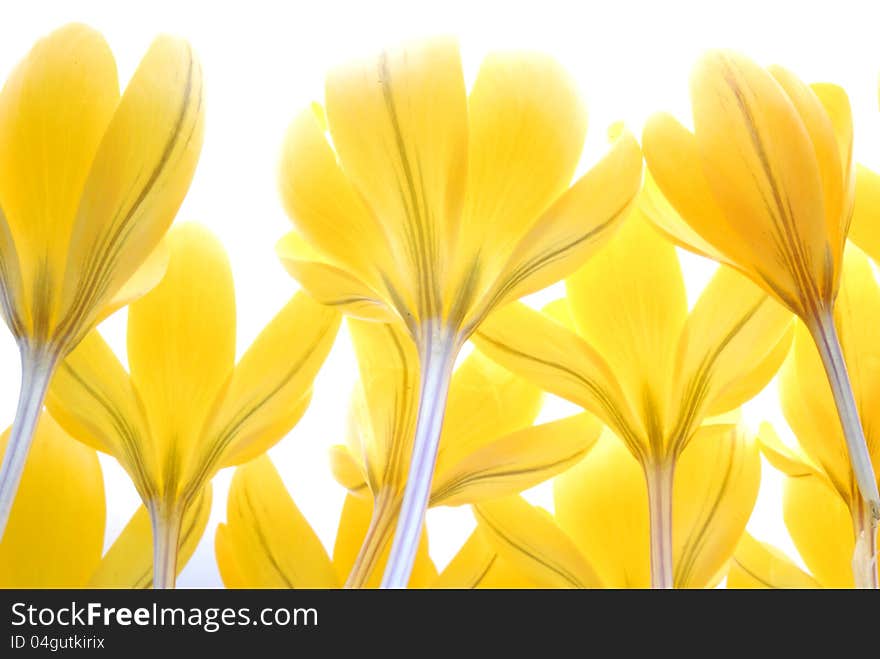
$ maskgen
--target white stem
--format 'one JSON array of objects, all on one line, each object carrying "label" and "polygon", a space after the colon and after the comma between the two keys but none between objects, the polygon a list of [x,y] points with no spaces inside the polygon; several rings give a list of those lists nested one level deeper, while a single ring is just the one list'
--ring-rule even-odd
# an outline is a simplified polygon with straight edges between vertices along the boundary
[{"label": "white stem", "polygon": [[411,461],[394,538],[381,585],[382,588],[406,588],[413,566],[428,502],[451,377],[459,346],[454,334],[441,330],[433,335],[429,334],[424,349],[420,351],[420,398]]},{"label": "white stem", "polygon": [[[880,514],[880,494],[858,411],[832,315],[825,313],[811,330],[825,368],[845,438],[849,460],[862,498],[863,516],[871,521],[870,527],[876,530]],[[861,575],[869,574],[877,559],[875,539],[868,539],[873,541],[868,544],[857,542],[853,558],[854,576],[858,582]]]},{"label": "white stem", "polygon": [[182,515],[173,507],[154,506],[150,508],[153,536],[153,589],[174,589],[177,573],[177,559],[182,519]]},{"label": "white stem", "polygon": [[0,470],[0,540],[3,537],[26,462],[45,396],[54,368],[55,360],[49,356],[23,349],[21,353],[21,383],[17,409]]},{"label": "white stem", "polygon": [[674,465],[672,461],[659,463],[655,462],[646,464],[644,471],[647,485],[649,512],[650,555],[651,584],[653,589],[674,589],[673,554],[672,530]]},{"label": "white stem", "polygon": [[861,589],[880,589],[878,581],[877,548],[878,523],[862,500],[858,501],[854,517],[854,529],[856,541],[852,561],[852,567],[854,575],[855,587]]}]

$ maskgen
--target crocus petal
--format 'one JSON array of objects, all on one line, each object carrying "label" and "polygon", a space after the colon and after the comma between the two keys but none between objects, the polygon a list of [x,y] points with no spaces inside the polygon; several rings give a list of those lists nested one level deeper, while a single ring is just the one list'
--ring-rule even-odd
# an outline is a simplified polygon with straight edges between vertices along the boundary
[{"label": "crocus petal", "polygon": [[808,569],[823,586],[834,588],[853,588],[852,558],[855,542],[851,515],[845,502],[828,482],[812,476],[786,479],[783,500],[783,514],[786,527],[797,549]]},{"label": "crocus petal", "polygon": [[855,179],[855,201],[849,234],[849,238],[873,259],[880,262],[880,204],[880,175],[859,164],[856,168]]},{"label": "crocus petal", "polygon": [[25,316],[29,317],[28,310],[23,308],[24,293],[21,268],[13,236],[8,222],[1,207],[0,210],[0,312],[4,321],[14,337],[20,339],[28,334],[30,325],[22,320]]},{"label": "crocus petal", "polygon": [[642,155],[637,142],[629,132],[624,131],[615,141],[607,155],[579,179],[538,218],[516,247],[497,282],[497,291],[490,301],[490,306],[500,305],[541,289],[571,274],[611,236],[634,202],[641,184]]},{"label": "crocus petal", "polygon": [[236,465],[262,454],[289,431],[303,414],[308,403],[313,381],[334,343],[341,319],[337,312],[316,302],[305,293],[297,293],[266,326],[245,353],[235,368],[219,409],[214,414],[205,434],[207,441],[201,445],[201,464],[208,465],[215,461],[221,467]]},{"label": "crocus petal", "polygon": [[186,41],[161,36],[155,40],[132,77],[107,128],[90,169],[76,213],[63,287],[62,321],[59,340],[62,345],[75,343],[158,244],[170,225],[190,184],[202,143],[203,113],[201,68]]},{"label": "crocus petal", "polygon": [[521,303],[513,303],[497,310],[489,315],[472,338],[475,345],[486,355],[521,376],[534,382],[543,389],[580,405],[620,431],[633,435],[628,429],[636,426],[635,418],[610,368],[600,355],[573,331]]},{"label": "crocus petal", "polygon": [[[93,588],[151,588],[153,580],[153,549],[151,520],[147,510],[142,504],[129,521],[103,557],[97,569],[90,579],[89,586]],[[209,483],[199,494],[192,504],[187,508],[181,525],[180,540],[177,557],[177,574],[179,575],[191,557],[200,541],[207,525],[211,507],[211,487]]]},{"label": "crocus petal", "polygon": [[236,321],[233,281],[228,259],[220,242],[206,229],[194,223],[185,223],[168,234],[171,255],[166,276],[156,288],[130,306],[128,325],[128,354],[132,381],[143,402],[159,462],[167,472],[184,473],[194,457],[207,416],[231,374],[235,356],[235,333]]},{"label": "crocus petal", "polygon": [[433,586],[434,588],[473,589],[482,585],[488,573],[498,561],[498,555],[479,529],[475,529],[456,554],[439,575]]},{"label": "crocus petal", "polygon": [[484,446],[504,435],[531,425],[541,409],[543,398],[541,389],[493,362],[481,353],[473,351],[454,373],[450,389],[439,447],[435,472],[439,474],[449,465],[457,464]]},{"label": "crocus petal", "polygon": [[409,462],[418,402],[419,367],[415,346],[411,338],[396,326],[349,320],[348,325],[358,360],[360,376],[360,395],[356,392],[354,400],[357,440],[364,457],[368,481],[374,494],[386,487],[402,491]]},{"label": "crocus petal", "polygon": [[[825,372],[814,343],[806,328],[802,324],[797,327],[793,349],[780,374],[780,392],[783,411],[801,446],[814,463],[819,464],[845,499],[856,495],[846,446]],[[876,329],[880,321],[880,289],[874,277],[869,260],[857,247],[850,245],[847,249],[841,286],[834,312],[834,318],[854,395],[865,430],[868,451],[875,464],[880,463],[880,438],[873,429],[872,419],[880,402],[880,351],[876,339]]]},{"label": "crocus petal", "polygon": [[830,254],[822,178],[810,134],[791,99],[771,75],[744,56],[731,52],[715,51],[703,56],[690,80],[696,139],[704,172],[717,202],[727,217],[737,219],[728,226],[742,238],[748,236],[754,276],[776,291],[777,297],[793,311],[801,315],[814,315],[819,302],[829,302],[833,296],[835,255]]},{"label": "crocus petal", "polygon": [[341,445],[330,446],[330,468],[335,480],[352,494],[359,495],[367,495],[369,489],[363,469],[358,461],[347,446]]},{"label": "crocus petal", "polygon": [[63,286],[67,253],[78,203],[96,151],[118,102],[119,92],[115,61],[107,44],[99,33],[83,25],[73,24],[61,28],[39,41],[9,77],[0,96],[0,143],[4,144],[0,158],[0,196],[20,259],[24,288],[31,300],[16,299],[15,304],[30,324],[30,331],[44,339],[57,311],[57,297]]},{"label": "crocus petal", "polygon": [[637,211],[626,221],[610,243],[566,281],[567,298],[579,334],[605,358],[618,380],[631,405],[643,419],[650,419],[652,427],[645,429],[650,436],[664,435],[672,402],[672,377],[677,345],[688,311],[684,282],[675,247],[661,236]]},{"label": "crocus petal", "polygon": [[140,401],[124,368],[97,330],[92,330],[59,366],[54,376],[46,398],[46,405],[61,426],[76,439],[117,458],[132,478],[136,488],[143,496],[155,495],[157,465],[151,436],[148,430]]},{"label": "crocus petal", "polygon": [[378,293],[341,266],[334,265],[316,251],[297,232],[289,232],[276,244],[276,251],[282,263],[288,271],[316,300],[325,305],[336,308],[355,318],[366,320],[384,322],[394,322],[399,317],[386,304]]},{"label": "crocus petal", "polygon": [[162,240],[132,276],[116,293],[98,317],[98,322],[147,293],[158,285],[166,273],[170,256],[170,248],[166,240]]},{"label": "crocus petal", "polygon": [[816,588],[820,585],[809,575],[799,568],[779,550],[765,543],[757,541],[746,532],[739,542],[727,578],[727,587],[739,589],[783,588]]},{"label": "crocus petal", "polygon": [[721,267],[717,271],[692,310],[682,333],[679,348],[678,384],[682,429],[708,415],[719,414],[739,406],[765,386],[786,354],[787,343],[779,348],[780,342],[790,341],[791,314],[754,284],[730,268]]},{"label": "crocus petal", "polygon": [[[371,498],[348,495],[345,500],[338,527],[333,554],[333,563],[341,583],[345,581],[364,542],[373,512],[373,502]],[[437,577],[437,572],[428,552],[428,539],[427,534],[423,529],[408,587],[431,587]],[[380,584],[385,565],[391,548],[391,536],[389,532],[388,541],[376,562],[372,573],[362,587],[367,588],[377,588]]]},{"label": "crocus petal", "polygon": [[435,39],[383,52],[332,72],[326,82],[326,111],[333,142],[345,173],[383,225],[394,255],[404,266],[398,269],[398,288],[419,289],[418,311],[425,314],[441,313],[438,287],[445,254],[458,226],[463,201],[467,162],[467,116],[465,87],[457,43],[451,39]]},{"label": "crocus petal", "polygon": [[564,419],[522,429],[483,445],[459,461],[437,470],[432,486],[431,505],[462,505],[519,493],[564,471],[581,460],[598,438],[602,428],[601,422],[587,412]]},{"label": "crocus petal", "polygon": [[309,524],[293,502],[271,460],[264,455],[236,469],[230,488],[226,523],[219,526],[217,532],[217,559],[224,582],[228,574],[233,577],[233,585],[245,584],[253,588],[332,588],[340,585],[330,558]]},{"label": "crocus petal", "polygon": [[[48,414],[43,414],[39,421],[4,536],[0,544],[0,588],[34,588],[41,587],[66,588],[84,586],[100,560],[105,522],[105,507],[103,477],[95,451],[70,438]],[[8,429],[0,438],[0,450],[5,450],[9,435]]]},{"label": "crocus petal", "polygon": [[543,587],[580,588],[600,587],[601,583],[597,573],[572,541],[559,527],[547,512],[531,505],[518,495],[484,502],[473,507],[479,526],[503,560]]},{"label": "crocus petal", "polygon": [[823,472],[817,467],[796,447],[787,446],[781,441],[773,427],[768,422],[763,422],[759,429],[758,438],[762,454],[772,466],[788,476],[796,478],[810,476],[821,478],[826,478]]},{"label": "crocus petal", "polygon": [[[469,134],[468,179],[457,264],[462,271],[451,278],[449,295],[455,308],[455,294],[468,289],[459,282],[468,280],[476,268],[481,274],[496,272],[534,221],[568,187],[580,157],[586,133],[586,112],[573,81],[555,60],[543,54],[527,52],[500,52],[489,54],[482,62],[468,102]],[[486,250],[487,241],[492,243],[492,250]]]},{"label": "crocus petal", "polygon": [[326,136],[326,122],[321,108],[315,104],[298,115],[290,125],[284,142],[279,173],[279,186],[286,211],[296,226],[299,233],[334,262],[346,265],[361,278],[375,285],[377,272],[387,266],[389,255],[387,240],[382,229],[342,171]]}]

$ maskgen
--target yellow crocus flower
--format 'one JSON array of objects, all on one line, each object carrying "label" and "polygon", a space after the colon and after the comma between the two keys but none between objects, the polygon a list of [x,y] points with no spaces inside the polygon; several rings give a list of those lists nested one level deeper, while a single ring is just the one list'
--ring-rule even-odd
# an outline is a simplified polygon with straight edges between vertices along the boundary
[{"label": "yellow crocus flower", "polygon": [[494,53],[484,60],[469,95],[466,91],[458,46],[454,40],[439,38],[388,50],[334,70],[326,81],[326,112],[317,104],[301,113],[292,123],[285,142],[280,177],[282,198],[296,229],[278,242],[278,254],[294,277],[319,300],[356,317],[399,324],[414,340],[420,365],[419,402],[411,462],[385,585],[400,588],[407,581],[427,503],[451,371],[461,346],[490,311],[561,279],[586,260],[626,213],[640,185],[642,163],[638,144],[629,133],[620,133],[606,158],[570,185],[581,154],[586,130],[586,114],[572,81],[554,60],[538,53]]},{"label": "yellow crocus flower", "polygon": [[494,312],[473,335],[477,347],[500,364],[596,414],[621,439],[642,468],[647,485],[650,522],[652,584],[659,588],[673,586],[673,538],[672,495],[674,474],[679,457],[710,417],[734,410],[758,392],[771,379],[789,348],[792,320],[789,313],[750,282],[725,266],[717,271],[689,313],[682,274],[675,248],[636,210],[606,247],[566,281],[567,297],[550,305],[544,315],[519,302]]},{"label": "yellow crocus flower", "polygon": [[[452,379],[428,506],[461,505],[517,493],[560,473],[578,461],[597,438],[602,425],[587,412],[556,421],[532,426],[543,401],[541,390],[475,351],[464,359]],[[395,326],[348,319],[360,367],[361,376],[352,407],[352,421],[347,445],[332,448],[332,462],[337,480],[358,496],[371,499],[372,517],[364,542],[346,583],[352,588],[375,583],[377,561],[390,543],[393,525],[402,504],[416,416],[419,365],[414,345],[404,331]]]},{"label": "yellow crocus flower", "polygon": [[340,315],[302,293],[295,295],[264,329],[237,364],[235,360],[236,313],[232,273],[223,246],[206,228],[187,222],[169,231],[170,256],[166,275],[158,286],[130,306],[128,322],[128,373],[95,330],[60,365],[46,401],[53,415],[74,437],[117,459],[128,473],[150,514],[153,526],[156,587],[173,587],[181,520],[218,469],[254,458],[283,437],[302,416],[310,400],[312,383],[336,336]]},{"label": "yellow crocus flower", "polygon": [[[236,469],[229,492],[226,521],[218,526],[215,538],[215,549],[218,567],[225,585],[230,588],[341,588],[352,571],[368,532],[372,517],[372,499],[351,494],[346,495],[331,558],[316,534],[295,504],[268,456],[264,455]],[[408,586],[422,588],[458,588],[493,587],[501,583],[513,586],[529,586],[529,581],[508,567],[497,563],[497,554],[478,531],[473,534],[443,572],[439,574],[428,553],[428,535],[422,531]],[[387,562],[389,551],[387,546],[376,563],[380,568]],[[375,581],[363,586],[376,586]]]},{"label": "yellow crocus flower", "polygon": [[[48,414],[42,413],[35,430],[33,445],[10,516],[6,532],[0,544],[0,588],[148,587],[152,581],[152,564],[149,517],[145,508],[141,506],[108,550],[102,557],[106,511],[103,478],[96,451],[74,440]],[[185,517],[178,570],[183,567],[194,551],[207,523],[210,509],[210,487]],[[0,447],[4,446],[9,436],[9,430],[0,437]]]},{"label": "yellow crocus flower", "polygon": [[[654,582],[651,566],[648,494],[642,467],[617,437],[606,431],[582,461],[554,481],[554,516],[518,497],[507,497],[475,505],[478,526],[508,572],[536,587],[589,588],[647,588]],[[673,523],[672,584],[679,589],[715,587],[723,578],[756,500],[760,478],[760,456],[756,442],[734,424],[705,425],[683,451],[675,472],[672,499]]]},{"label": "yellow crocus flower", "polygon": [[[833,318],[847,236],[853,211],[856,180],[852,155],[853,130],[849,102],[844,90],[831,84],[807,85],[782,67],[762,68],[740,54],[719,50],[701,58],[690,80],[695,132],[690,132],[668,115],[656,115],[645,126],[643,142],[648,169],[659,193],[645,207],[659,225],[680,244],[740,270],[797,315],[808,330],[819,351],[831,388],[859,489],[876,525],[880,515],[880,496]],[[673,212],[652,213],[664,205]]]},{"label": "yellow crocus flower", "polygon": [[163,36],[154,41],[120,97],[114,58],[102,35],[85,26],[73,24],[59,29],[38,42],[9,77],[0,95],[0,312],[19,346],[23,378],[16,417],[0,470],[0,537],[6,524],[46,390],[56,366],[104,316],[151,288],[162,277],[166,256],[159,246],[190,184],[202,144],[203,106],[201,70],[188,42]]},{"label": "yellow crocus flower", "polygon": [[[821,359],[806,328],[801,325],[796,332],[794,346],[780,373],[780,395],[784,414],[797,439],[798,447],[790,448],[782,444],[769,425],[762,428],[762,448],[770,462],[787,475],[784,500],[784,519],[788,530],[805,563],[820,585],[831,587],[879,587],[876,557],[878,534],[859,491],[855,475],[848,459],[845,438],[836,417],[833,397],[824,374]],[[846,365],[851,377],[856,405],[866,430],[868,451],[874,465],[880,465],[880,436],[875,422],[880,385],[880,348],[877,344],[876,332],[880,319],[880,290],[868,259],[857,247],[850,245],[847,249],[841,288],[834,314]],[[762,546],[753,543],[739,552],[745,564],[755,560]]]}]

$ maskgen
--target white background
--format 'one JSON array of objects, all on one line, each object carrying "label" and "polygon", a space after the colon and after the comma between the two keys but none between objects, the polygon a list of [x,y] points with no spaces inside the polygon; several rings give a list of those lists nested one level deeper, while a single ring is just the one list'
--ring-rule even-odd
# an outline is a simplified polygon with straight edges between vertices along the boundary
[{"label": "white background", "polygon": [[[497,48],[538,48],[558,58],[578,81],[589,107],[591,129],[582,167],[599,157],[607,125],[622,118],[637,135],[647,115],[662,108],[688,121],[687,76],[694,59],[707,47],[734,47],[763,63],[782,63],[808,81],[832,81],[848,90],[856,121],[856,157],[870,166],[880,164],[880,114],[876,103],[880,52],[878,11],[874,2],[782,2],[760,1],[694,2],[616,0],[612,2],[480,2],[476,0],[427,3],[368,0],[364,2],[158,2],[143,2],[5,2],[0,5],[0,75],[3,79],[36,39],[68,21],[86,22],[102,32],[115,53],[123,86],[156,33],[171,33],[190,39],[204,66],[208,109],[205,140],[200,165],[177,221],[198,220],[216,232],[229,251],[236,283],[239,355],[297,287],[274,258],[274,243],[289,227],[276,192],[276,165],[286,125],[306,102],[321,100],[324,73],[335,64],[390,43],[436,33],[454,34],[460,38],[467,79],[472,80],[483,54]],[[341,441],[346,400],[357,367],[344,330],[316,383],[312,406],[297,427],[270,453],[296,501],[330,551],[343,494],[329,474],[326,447]],[[213,554],[214,527],[225,518],[225,498],[231,474],[228,470],[215,477],[215,499],[209,527],[195,555],[179,579],[179,586],[221,586]],[[748,529],[796,557],[780,518],[780,477],[765,462],[761,493]],[[429,512],[433,556],[441,568],[474,525],[467,509],[442,509]],[[102,456],[108,495],[108,546],[140,502],[124,473],[112,459]],[[18,387],[18,358],[10,335],[0,330],[0,424],[12,422]],[[777,410],[774,384],[747,407],[747,422],[754,427],[768,417],[787,440],[791,436]],[[684,259],[689,298],[692,304],[714,266],[690,255]],[[125,311],[103,323],[102,332],[124,361]],[[551,399],[541,418],[550,419],[570,411],[566,404]],[[552,508],[548,485],[527,493],[532,501]],[[538,304],[559,294],[558,287],[533,298]]]}]

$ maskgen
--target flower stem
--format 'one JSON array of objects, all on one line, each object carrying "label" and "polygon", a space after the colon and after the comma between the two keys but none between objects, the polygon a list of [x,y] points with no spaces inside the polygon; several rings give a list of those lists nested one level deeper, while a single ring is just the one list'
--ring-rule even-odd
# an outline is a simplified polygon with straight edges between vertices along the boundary
[{"label": "flower stem", "polygon": [[863,589],[880,589],[880,583],[878,583],[877,546],[878,525],[877,520],[863,501],[858,500],[854,517],[854,527],[856,543],[853,555],[852,566],[856,588]]},{"label": "flower stem", "polygon": [[345,588],[363,588],[373,574],[379,559],[390,539],[394,521],[400,508],[400,498],[379,495],[376,499],[368,530],[351,571],[345,584]]},{"label": "flower stem", "polygon": [[420,398],[410,466],[391,551],[381,584],[383,588],[406,588],[413,566],[429,497],[451,377],[460,344],[454,333],[440,329],[429,334],[424,346],[420,346]]},{"label": "flower stem", "polygon": [[647,485],[649,513],[650,555],[651,584],[653,589],[670,589],[674,588],[673,565],[672,520],[673,508],[672,504],[674,469],[674,462],[670,460],[663,462],[650,462],[645,465],[644,470]]},{"label": "flower stem", "polygon": [[[820,316],[811,330],[827,375],[845,438],[850,462],[862,500],[863,517],[870,522],[869,526],[876,530],[880,514],[880,494],[850,381],[832,315],[828,313]],[[877,562],[876,537],[866,539],[867,545],[857,543],[853,558],[855,579],[859,581],[859,575],[868,575]],[[857,569],[855,562],[861,563]]]},{"label": "flower stem", "polygon": [[177,559],[182,521],[182,515],[176,506],[164,506],[160,505],[150,507],[153,536],[153,589],[174,589],[177,573]]},{"label": "flower stem", "polygon": [[53,373],[56,359],[48,354],[23,348],[21,352],[21,383],[17,409],[0,470],[0,539],[2,539],[15,498],[51,377]]}]

